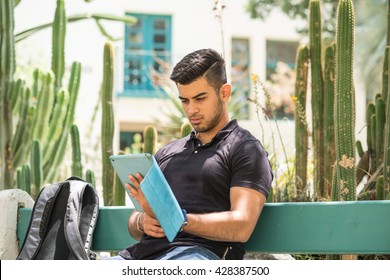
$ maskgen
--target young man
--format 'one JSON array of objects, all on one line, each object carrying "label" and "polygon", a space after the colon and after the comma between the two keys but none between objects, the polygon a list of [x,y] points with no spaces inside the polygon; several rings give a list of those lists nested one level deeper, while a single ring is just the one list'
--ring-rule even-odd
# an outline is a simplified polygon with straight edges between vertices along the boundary
[{"label": "young man", "polygon": [[163,231],[139,188],[142,178],[139,174],[129,177],[137,189],[127,186],[144,210],[142,213],[134,211],[129,220],[128,225],[130,234],[140,242],[122,251],[119,255],[125,259],[244,259],[244,244],[249,238],[258,220],[270,188],[273,176],[267,154],[259,141],[246,130],[240,127],[235,120],[229,120],[228,105],[231,95],[231,87],[227,82],[224,59],[213,49],[202,49],[186,55],[174,68],[171,79],[176,83],[182,105],[187,117],[194,129],[189,136],[171,143],[160,149],[155,156],[181,207],[186,210],[188,223],[182,226],[182,230],[171,243],[166,239]]}]

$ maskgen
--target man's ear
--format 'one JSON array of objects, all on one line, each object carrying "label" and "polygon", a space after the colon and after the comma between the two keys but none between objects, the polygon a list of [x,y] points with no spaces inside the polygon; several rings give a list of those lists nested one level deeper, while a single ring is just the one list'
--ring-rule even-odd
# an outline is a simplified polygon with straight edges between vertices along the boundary
[{"label": "man's ear", "polygon": [[229,84],[225,84],[223,85],[222,86],[220,92],[221,92],[221,96],[222,100],[226,103],[230,101],[231,95],[231,85]]}]

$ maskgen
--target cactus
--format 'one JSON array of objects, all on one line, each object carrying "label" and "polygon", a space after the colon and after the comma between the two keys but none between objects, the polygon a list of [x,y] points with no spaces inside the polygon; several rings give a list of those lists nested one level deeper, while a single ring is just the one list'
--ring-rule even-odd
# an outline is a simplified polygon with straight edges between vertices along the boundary
[{"label": "cactus", "polygon": [[16,174],[17,172],[16,179],[16,183],[18,188],[23,190],[27,192],[27,193],[31,195],[31,184],[30,169],[28,164],[24,164],[24,165],[16,169]]},{"label": "cactus", "polygon": [[114,66],[114,45],[110,42],[106,42],[104,46],[103,74],[102,93],[102,124],[101,129],[102,141],[102,175],[103,193],[104,205],[108,206],[113,205],[115,176],[114,171],[109,158],[113,153],[114,122],[113,107]]},{"label": "cactus", "polygon": [[14,34],[14,1],[1,0],[0,5],[1,14],[0,31],[1,44],[0,45],[0,59],[1,63],[0,70],[1,83],[0,96],[0,172],[0,189],[5,188],[10,188],[13,186],[14,176],[14,169],[13,169],[11,148],[13,124],[12,119],[12,109],[10,103],[10,89],[16,67],[15,64],[15,42],[13,32]]},{"label": "cactus", "polygon": [[370,167],[370,171],[371,175],[375,172],[377,167],[376,162],[377,164],[376,155],[377,157],[376,144],[376,115],[375,113],[371,115],[370,120],[370,132],[369,130],[371,140],[372,142],[371,155],[371,159],[370,163],[371,163]]},{"label": "cactus", "polygon": [[33,143],[31,151],[31,171],[33,186],[31,193],[31,194],[34,199],[39,192],[42,186],[43,180],[42,156],[41,148],[39,140],[34,140]]},{"label": "cactus", "polygon": [[295,144],[296,156],[295,165],[296,179],[295,184],[298,192],[302,193],[307,184],[307,172],[308,150],[308,125],[306,119],[306,100],[308,81],[309,54],[309,50],[307,46],[300,46],[297,51],[296,66],[295,96],[294,100],[296,105],[295,110]]},{"label": "cactus", "polygon": [[52,31],[52,64],[51,66],[52,70],[55,74],[55,88],[58,89],[62,86],[62,80],[64,75],[65,65],[65,45],[66,25],[66,21],[67,21],[65,13],[65,7],[64,0],[57,0],[55,14]]},{"label": "cactus", "polygon": [[153,155],[156,151],[157,139],[157,131],[155,127],[151,125],[150,126],[146,126],[143,133],[144,137],[144,153],[148,153]]},{"label": "cactus", "polygon": [[44,173],[45,181],[53,181],[58,171],[58,167],[63,160],[69,135],[70,133],[70,128],[74,121],[75,112],[78,94],[80,84],[81,66],[80,62],[73,62],[71,70],[71,74],[68,86],[69,96],[69,103],[67,107],[66,114],[62,123],[62,128],[61,135],[55,143],[55,153],[49,156],[48,160],[44,165]]},{"label": "cactus", "polygon": [[384,176],[382,175],[380,176],[379,176],[377,180],[375,185],[376,189],[376,200],[383,200],[384,198]]},{"label": "cactus", "polygon": [[335,45],[334,43],[326,48],[325,57],[324,92],[324,112],[326,112],[324,115],[324,181],[324,197],[331,197],[332,182],[334,163],[336,159],[335,135],[334,120],[334,96],[335,68]]},{"label": "cactus", "polygon": [[88,169],[87,170],[85,173],[85,181],[86,181],[92,185],[92,187],[96,188],[96,185],[95,172],[92,171],[94,170]]},{"label": "cactus", "polygon": [[383,67],[382,76],[382,96],[383,100],[385,103],[385,108],[387,103],[387,98],[389,89],[389,85],[390,81],[389,81],[390,63],[389,65],[390,56],[389,51],[390,53],[390,46],[387,46],[385,50]]},{"label": "cactus", "polygon": [[43,155],[44,159],[44,162],[48,162],[50,158],[55,154],[56,147],[56,143],[61,136],[62,129],[62,125],[66,116],[66,112],[68,107],[69,101],[69,92],[65,89],[61,89],[57,94],[55,98],[56,102],[52,113],[47,135],[47,139]]},{"label": "cactus", "polygon": [[133,137],[133,143],[131,145],[131,152],[135,154],[137,154],[141,153],[142,149],[142,135],[139,133],[135,133]]},{"label": "cactus", "polygon": [[[383,160],[384,166],[383,170],[384,184],[384,194],[386,198],[390,196],[390,94],[388,91],[387,95],[386,106],[386,122],[384,130],[384,155]],[[387,59],[388,59],[388,65],[390,65],[390,54]],[[388,79],[387,83],[390,84],[390,79]],[[388,89],[389,92],[390,88],[388,84],[387,91]],[[390,5],[389,8],[390,10]]]},{"label": "cactus", "polygon": [[180,129],[181,133],[181,137],[185,137],[191,133],[192,132],[192,128],[191,124],[190,124],[186,122],[182,124]]},{"label": "cactus", "polygon": [[354,13],[352,0],[340,0],[338,4],[337,17],[336,42],[337,42],[336,51],[336,76],[335,85],[336,94],[335,98],[336,102],[335,109],[335,124],[336,156],[337,180],[339,187],[339,200],[356,200],[355,155],[355,151],[354,147],[355,143],[355,94],[353,86],[353,65],[354,43]]},{"label": "cactus", "polygon": [[19,102],[19,116],[18,121],[15,132],[13,137],[11,146],[13,157],[13,164],[14,168],[18,168],[21,163],[20,161],[21,157],[16,158],[16,154],[18,150],[23,148],[26,142],[25,139],[29,127],[32,132],[32,127],[33,119],[30,123],[30,126],[26,126],[29,117],[36,117],[29,115],[29,103],[31,95],[29,88],[23,88],[19,96],[20,101]]},{"label": "cactus", "polygon": [[309,5],[309,26],[310,48],[311,74],[311,90],[312,98],[311,96],[312,116],[312,132],[314,168],[314,185],[315,195],[324,196],[324,182],[323,178],[324,174],[324,162],[323,158],[324,150],[323,132],[324,106],[324,99],[323,78],[321,58],[321,31],[322,33],[320,2],[319,0],[310,0]]},{"label": "cactus", "polygon": [[80,140],[78,126],[73,124],[71,127],[70,131],[71,135],[72,151],[72,163],[71,167],[72,171],[72,176],[76,176],[80,178],[82,178],[83,170],[81,160]]},{"label": "cactus", "polygon": [[34,124],[33,139],[37,139],[41,141],[44,146],[45,146],[46,133],[48,128],[48,126],[51,110],[50,110],[53,106],[54,97],[53,92],[54,75],[52,72],[48,72],[44,77],[43,85],[38,99],[37,106],[37,112],[35,116]]},{"label": "cactus", "polygon": [[114,203],[112,203],[116,206],[124,206],[125,204],[126,197],[126,193],[118,176],[115,175],[115,180],[114,199]]},{"label": "cactus", "polygon": [[378,168],[379,167],[383,161],[384,149],[384,144],[383,142],[384,138],[385,116],[385,110],[386,110],[384,102],[381,96],[380,96],[376,98],[376,104],[375,108],[376,108],[375,118],[376,126],[375,125],[376,135],[375,149],[376,153],[375,160],[375,164]]}]

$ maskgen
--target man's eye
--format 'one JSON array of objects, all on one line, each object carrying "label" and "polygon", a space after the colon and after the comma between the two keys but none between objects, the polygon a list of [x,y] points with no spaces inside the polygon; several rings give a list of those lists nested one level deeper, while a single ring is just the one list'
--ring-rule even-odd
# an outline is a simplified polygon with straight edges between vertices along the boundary
[{"label": "man's eye", "polygon": [[202,98],[196,98],[197,101],[202,101],[206,98],[204,97],[200,97]]}]

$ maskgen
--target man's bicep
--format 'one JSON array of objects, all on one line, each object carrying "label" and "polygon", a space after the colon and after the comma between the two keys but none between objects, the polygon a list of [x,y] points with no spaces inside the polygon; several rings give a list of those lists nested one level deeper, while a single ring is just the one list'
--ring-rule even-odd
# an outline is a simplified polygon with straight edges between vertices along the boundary
[{"label": "man's bicep", "polygon": [[256,190],[250,188],[244,187],[236,186],[231,188],[230,193],[231,207],[231,211],[237,211],[246,216],[247,219],[252,218],[256,220],[260,214],[263,207],[266,201],[266,198],[264,194]]}]

